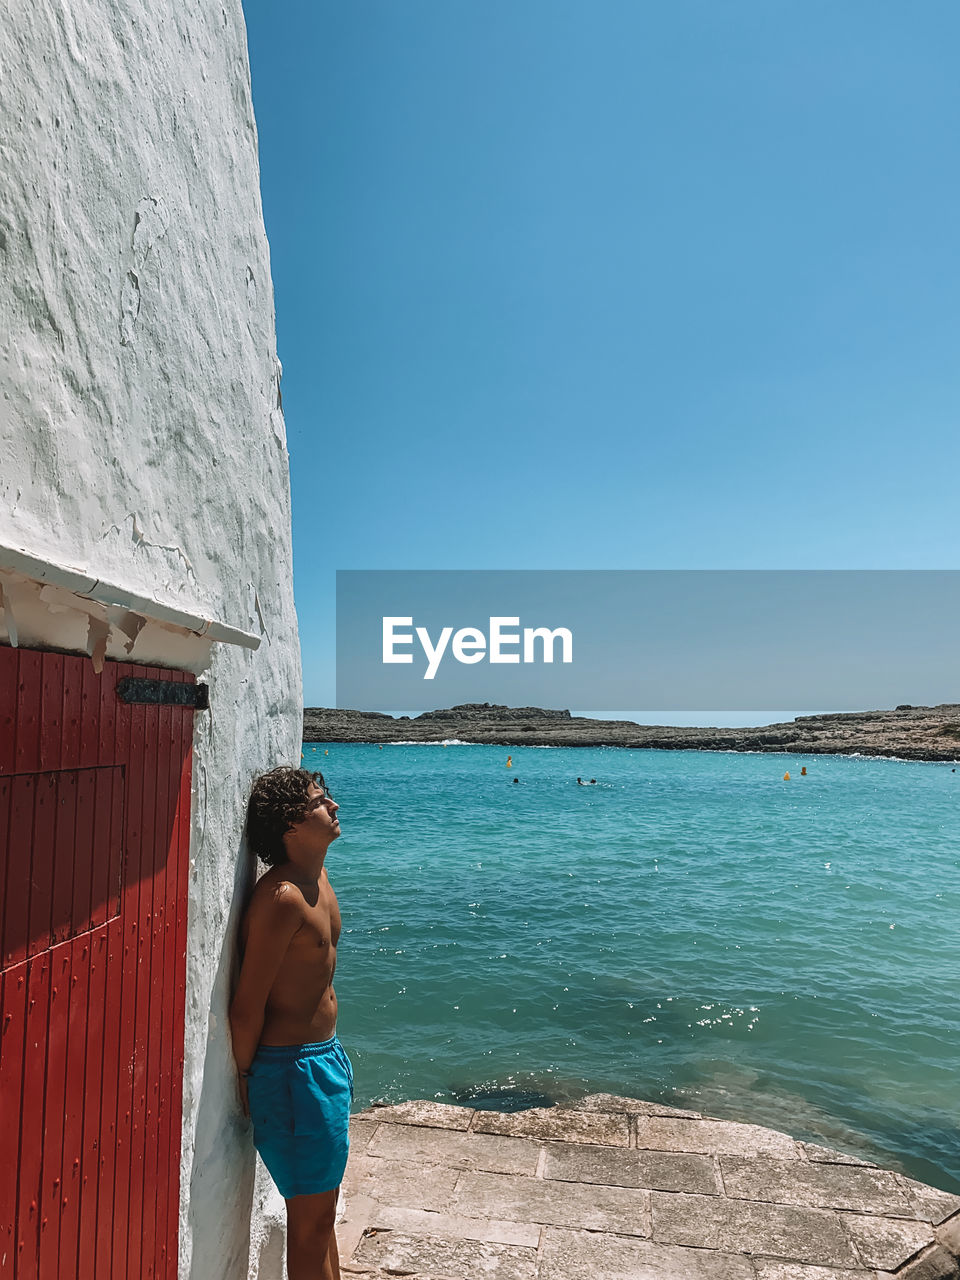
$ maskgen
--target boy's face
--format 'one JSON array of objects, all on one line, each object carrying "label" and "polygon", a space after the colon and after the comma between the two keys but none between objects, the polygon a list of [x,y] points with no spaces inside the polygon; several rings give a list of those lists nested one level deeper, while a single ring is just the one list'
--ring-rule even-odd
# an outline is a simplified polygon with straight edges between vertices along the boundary
[{"label": "boy's face", "polygon": [[290,829],[300,835],[315,836],[326,845],[341,834],[339,822],[336,815],[339,807],[325,787],[310,781],[307,794],[307,810],[302,820]]}]

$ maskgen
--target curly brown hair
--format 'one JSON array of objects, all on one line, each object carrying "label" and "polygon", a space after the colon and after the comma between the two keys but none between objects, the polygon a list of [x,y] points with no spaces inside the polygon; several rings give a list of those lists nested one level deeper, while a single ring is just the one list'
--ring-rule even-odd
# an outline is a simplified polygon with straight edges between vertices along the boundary
[{"label": "curly brown hair", "polygon": [[303,820],[308,810],[308,789],[312,782],[326,790],[322,773],[282,765],[262,775],[254,782],[248,806],[247,825],[248,843],[260,859],[269,866],[276,866],[287,859],[283,837],[296,824]]}]

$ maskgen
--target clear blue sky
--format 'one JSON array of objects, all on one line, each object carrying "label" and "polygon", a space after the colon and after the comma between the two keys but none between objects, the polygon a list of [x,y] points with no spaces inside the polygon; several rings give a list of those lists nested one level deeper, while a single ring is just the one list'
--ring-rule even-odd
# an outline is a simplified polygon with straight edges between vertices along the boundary
[{"label": "clear blue sky", "polygon": [[286,0],[245,0],[293,479],[296,582],[308,706],[333,701],[333,570],[340,568],[956,568],[960,418],[960,95],[956,74],[960,10],[955,1],[675,0]]}]

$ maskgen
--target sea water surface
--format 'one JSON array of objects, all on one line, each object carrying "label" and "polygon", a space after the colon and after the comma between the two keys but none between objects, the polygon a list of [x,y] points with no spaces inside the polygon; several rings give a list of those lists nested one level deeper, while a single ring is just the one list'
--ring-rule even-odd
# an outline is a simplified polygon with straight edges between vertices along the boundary
[{"label": "sea water surface", "polygon": [[342,832],[326,861],[344,916],[338,961],[339,1033],[356,1062],[357,1105],[422,1097],[509,1108],[569,1101],[596,1090],[656,1099],[713,1115],[767,1125],[900,1169],[925,1181],[960,1193],[960,774],[943,765],[822,756],[484,746],[304,744],[304,766],[322,770],[341,808]]}]

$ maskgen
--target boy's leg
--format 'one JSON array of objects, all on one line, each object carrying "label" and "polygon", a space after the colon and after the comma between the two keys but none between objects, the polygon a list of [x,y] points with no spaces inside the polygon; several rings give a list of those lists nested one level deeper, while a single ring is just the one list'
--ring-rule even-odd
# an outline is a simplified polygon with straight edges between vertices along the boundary
[{"label": "boy's leg", "polygon": [[287,1267],[289,1280],[340,1280],[339,1262],[334,1230],[338,1189],[312,1195],[297,1196],[287,1200]]},{"label": "boy's leg", "polygon": [[340,1280],[339,1256],[335,1228],[330,1233],[327,1251],[327,1271],[323,1273],[325,1280]]}]

